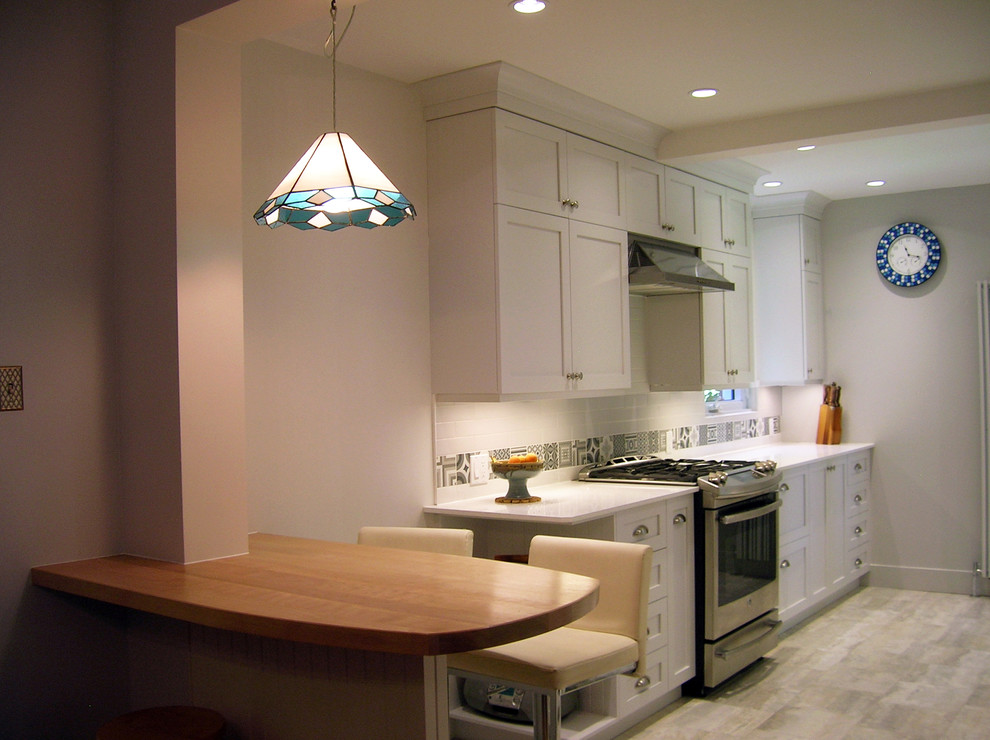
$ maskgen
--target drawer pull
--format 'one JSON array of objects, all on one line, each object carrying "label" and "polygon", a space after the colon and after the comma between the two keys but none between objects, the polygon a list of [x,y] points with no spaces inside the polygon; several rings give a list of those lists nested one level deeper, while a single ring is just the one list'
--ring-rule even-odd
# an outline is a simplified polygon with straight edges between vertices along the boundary
[{"label": "drawer pull", "polygon": [[854,466],[854,471],[859,472],[863,471],[864,467],[861,463],[857,462]]},{"label": "drawer pull", "polygon": [[782,569],[789,568],[791,565],[789,561],[790,560],[785,559],[781,561],[780,568]]},{"label": "drawer pull", "polygon": [[779,489],[782,492],[786,492],[790,490],[789,486],[786,482],[780,484]]},{"label": "drawer pull", "polygon": [[686,523],[687,519],[683,513],[678,513],[673,519],[673,524],[677,525]]},{"label": "drawer pull", "polygon": [[645,536],[649,534],[649,528],[644,525],[639,525],[633,530],[632,535],[634,537],[641,537]]},{"label": "drawer pull", "polygon": [[650,685],[651,681],[648,676],[642,676],[636,681],[635,686],[636,689],[644,689]]}]

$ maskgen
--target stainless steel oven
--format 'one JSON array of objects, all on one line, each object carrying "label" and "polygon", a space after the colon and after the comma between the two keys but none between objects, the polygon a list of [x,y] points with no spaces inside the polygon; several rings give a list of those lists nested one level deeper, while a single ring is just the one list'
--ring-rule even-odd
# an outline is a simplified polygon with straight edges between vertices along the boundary
[{"label": "stainless steel oven", "polygon": [[630,456],[588,466],[579,473],[579,479],[589,481],[698,486],[696,505],[696,592],[697,676],[684,686],[689,693],[704,694],[767,653],[777,644],[781,624],[778,618],[778,490],[781,477],[774,462],[690,460]]},{"label": "stainless steel oven", "polygon": [[699,580],[702,585],[698,595],[698,606],[704,623],[699,625],[703,639],[699,643],[699,675],[694,687],[701,693],[716,686],[763,655],[777,644],[780,622],[777,616],[778,596],[778,510],[781,504],[778,497],[780,476],[771,467],[740,478],[735,476],[723,482],[700,480],[700,538],[704,545],[699,560]]}]

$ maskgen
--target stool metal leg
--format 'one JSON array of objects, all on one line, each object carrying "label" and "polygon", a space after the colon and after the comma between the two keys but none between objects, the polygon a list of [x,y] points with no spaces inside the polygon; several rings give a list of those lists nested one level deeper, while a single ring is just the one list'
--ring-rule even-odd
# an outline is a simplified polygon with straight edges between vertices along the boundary
[{"label": "stool metal leg", "polygon": [[556,691],[538,692],[534,698],[534,740],[560,740],[561,710],[560,692]]}]

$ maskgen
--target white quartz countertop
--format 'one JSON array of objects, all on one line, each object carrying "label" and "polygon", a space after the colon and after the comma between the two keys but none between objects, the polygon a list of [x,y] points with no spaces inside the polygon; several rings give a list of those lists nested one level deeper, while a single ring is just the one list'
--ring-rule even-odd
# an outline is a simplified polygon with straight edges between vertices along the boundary
[{"label": "white quartz countertop", "polygon": [[564,524],[574,524],[595,519],[623,510],[698,490],[696,486],[682,486],[568,481],[540,486],[530,484],[529,490],[532,495],[541,497],[541,501],[530,503],[498,503],[490,496],[460,500],[438,505],[423,507],[427,513],[452,516],[521,521],[540,521]]},{"label": "white quartz countertop", "polygon": [[[435,515],[531,522],[538,521],[566,524],[575,524],[596,519],[627,509],[696,491],[698,487],[688,486],[568,481],[535,486],[531,481],[529,488],[531,494],[541,498],[540,502],[511,504],[499,503],[490,495],[423,507],[426,513]],[[709,456],[715,459],[775,460],[780,468],[788,468],[871,449],[873,443],[844,443],[837,445],[796,444],[779,444],[740,449]]]}]

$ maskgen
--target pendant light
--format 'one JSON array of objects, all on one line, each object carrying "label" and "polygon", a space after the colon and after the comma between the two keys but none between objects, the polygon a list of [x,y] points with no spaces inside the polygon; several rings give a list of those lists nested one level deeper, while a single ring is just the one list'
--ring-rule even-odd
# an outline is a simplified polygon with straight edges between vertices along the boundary
[{"label": "pendant light", "polygon": [[332,231],[349,226],[372,228],[379,226],[393,226],[405,219],[415,217],[415,208],[376,165],[347,134],[336,131],[336,48],[350,24],[350,19],[339,40],[336,36],[336,0],[331,1],[331,30],[324,47],[331,61],[331,77],[332,87],[331,110],[333,131],[321,134],[292,168],[254,215],[256,223],[274,228],[286,224],[302,230],[317,229]]}]

